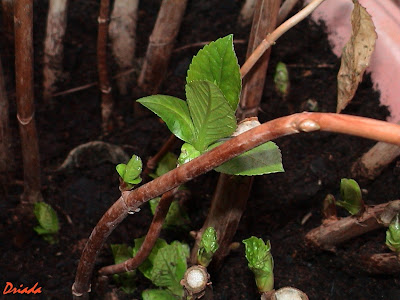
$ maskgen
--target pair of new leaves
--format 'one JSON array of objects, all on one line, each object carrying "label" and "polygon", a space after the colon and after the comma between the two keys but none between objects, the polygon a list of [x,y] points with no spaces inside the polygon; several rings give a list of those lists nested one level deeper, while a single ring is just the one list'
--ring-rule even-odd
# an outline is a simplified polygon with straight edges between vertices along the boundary
[{"label": "pair of new leaves", "polygon": [[[205,46],[193,59],[187,74],[185,90],[187,101],[174,97],[165,95],[155,95],[142,98],[137,101],[155,113],[163,120],[174,135],[185,142],[178,160],[180,164],[186,163],[220,144],[222,139],[230,137],[235,131],[237,127],[235,115],[239,100],[241,89],[241,81],[240,70],[233,47],[233,36],[229,35]],[[274,143],[268,142],[249,151],[220,166],[216,170],[224,173],[238,175],[258,175],[283,171],[280,151]]]}]

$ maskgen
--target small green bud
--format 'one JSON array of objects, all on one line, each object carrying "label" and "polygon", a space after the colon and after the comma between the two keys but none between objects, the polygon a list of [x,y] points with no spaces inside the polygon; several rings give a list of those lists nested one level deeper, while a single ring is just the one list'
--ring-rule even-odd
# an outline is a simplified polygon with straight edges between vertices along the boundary
[{"label": "small green bud", "polygon": [[340,206],[346,209],[350,214],[355,215],[364,209],[364,203],[362,199],[362,195],[361,190],[358,184],[355,180],[343,178],[340,185],[340,192],[342,201],[336,201],[336,205]]},{"label": "small green bud", "polygon": [[400,252],[400,226],[399,215],[398,213],[394,219],[393,219],[386,232],[386,244],[390,250],[391,250],[398,253]]},{"label": "small green bud", "polygon": [[279,95],[284,98],[288,95],[290,87],[289,74],[288,70],[286,66],[287,65],[282,62],[278,62],[275,72],[274,77],[274,81],[276,90]]},{"label": "small green bud", "polygon": [[34,227],[34,230],[40,235],[48,242],[51,244],[57,243],[56,235],[59,230],[59,221],[56,213],[52,207],[48,204],[44,202],[36,202],[34,205],[34,214],[39,224],[39,225]]},{"label": "small green bud", "polygon": [[119,164],[115,167],[118,173],[124,182],[132,186],[136,184],[139,184],[142,180],[140,176],[140,175],[142,171],[142,163],[141,158],[135,155],[133,155],[129,162],[126,164]]},{"label": "small green bud", "polygon": [[273,258],[270,251],[271,250],[271,246],[269,241],[265,244],[263,240],[259,238],[253,236],[245,240],[244,240],[246,257],[248,261],[248,266],[255,276],[256,285],[257,285],[259,292],[267,292],[273,290],[274,284],[273,268],[274,264],[273,262]]},{"label": "small green bud", "polygon": [[211,261],[212,259],[213,254],[216,252],[219,247],[217,240],[217,234],[214,228],[212,227],[208,227],[204,232],[201,239],[198,251],[197,258],[199,264],[205,267],[207,267]]}]

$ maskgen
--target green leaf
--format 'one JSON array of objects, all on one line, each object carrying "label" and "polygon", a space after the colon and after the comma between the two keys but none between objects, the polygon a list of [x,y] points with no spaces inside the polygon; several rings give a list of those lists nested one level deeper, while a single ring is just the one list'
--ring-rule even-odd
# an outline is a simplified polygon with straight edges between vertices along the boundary
[{"label": "green leaf", "polygon": [[216,252],[219,246],[217,240],[217,234],[214,228],[212,227],[208,227],[204,232],[201,239],[199,246],[197,257],[198,263],[203,266],[206,267],[208,266],[212,259],[213,254]]},{"label": "green leaf", "polygon": [[[267,174],[279,172],[284,172],[281,153],[277,145],[273,142],[269,141],[238,156],[216,168],[215,170],[219,172],[234,175],[243,175],[250,176]],[[223,144],[220,142],[210,146],[210,150],[221,144]]]},{"label": "green leaf", "polygon": [[274,282],[273,271],[273,259],[270,250],[271,250],[271,246],[269,241],[265,244],[263,240],[259,238],[253,236],[243,241],[245,245],[245,255],[248,262],[248,266],[255,276],[257,287],[260,292],[265,292],[269,291],[273,289]]},{"label": "green leaf", "polygon": [[229,35],[212,42],[201,49],[193,59],[188,71],[187,78],[187,83],[200,80],[211,82],[218,86],[227,100],[231,108],[236,111],[240,95],[241,87],[241,81],[240,68],[233,47],[233,35]]},{"label": "green leaf", "polygon": [[137,101],[152,111],[156,114],[165,122],[169,129],[175,136],[184,141],[190,143],[193,141],[194,135],[194,130],[193,123],[190,117],[188,106],[186,102],[178,98],[170,96],[164,95],[153,95],[151,96],[145,97],[138,100]]},{"label": "green leaf", "polygon": [[189,247],[185,244],[175,241],[170,245],[166,246],[160,249],[157,253],[154,259],[153,268],[151,274],[151,280],[156,286],[168,288],[173,294],[179,296],[183,296],[183,289],[180,284],[180,280],[182,279],[187,268],[187,264],[186,261],[189,256]]},{"label": "green leaf", "polygon": [[58,218],[56,213],[50,205],[44,202],[36,202],[34,205],[34,214],[40,226],[34,228],[36,232],[40,235],[53,234],[57,234],[59,230],[59,223]]},{"label": "green leaf", "polygon": [[230,136],[236,130],[236,120],[234,111],[229,105],[224,96],[216,85],[210,82],[204,81],[192,81],[186,85],[186,93],[189,110],[194,124],[195,136],[193,143],[191,143],[198,151],[202,152],[211,144],[219,139]]},{"label": "green leaf", "polygon": [[350,214],[354,215],[359,213],[364,207],[364,203],[362,199],[362,195],[361,190],[358,184],[355,180],[343,178],[340,184],[340,192],[342,201],[336,201],[336,205],[340,206],[346,209]]},{"label": "green leaf", "polygon": [[186,143],[184,143],[181,148],[181,152],[178,158],[178,161],[179,165],[182,165],[192,160],[201,155],[200,151],[198,151],[195,147],[190,144]]},{"label": "green leaf", "polygon": [[[163,224],[163,228],[172,228],[181,227],[185,225],[190,222],[190,220],[186,213],[182,210],[179,204],[179,201],[175,200],[171,203],[171,204]],[[157,198],[152,199],[148,202],[150,203],[150,208],[153,215],[155,214],[156,207],[157,207],[161,198],[157,196]]]},{"label": "green leaf", "polygon": [[281,97],[286,98],[289,92],[290,84],[289,78],[289,74],[288,70],[286,66],[283,62],[278,62],[275,72],[274,77],[275,88],[277,92]]},{"label": "green leaf", "polygon": [[[162,239],[157,239],[157,240],[151,252],[146,260],[138,267],[139,271],[141,271],[145,277],[151,280],[151,273],[153,269],[153,266],[155,258],[159,250],[168,245],[166,241]],[[134,257],[135,256],[143,242],[145,238],[146,237],[144,237],[133,240],[135,245],[132,252]]]},{"label": "green leaf", "polygon": [[398,253],[400,252],[400,227],[399,214],[397,214],[394,219],[393,219],[386,232],[386,244],[390,250],[391,250]]},{"label": "green leaf", "polygon": [[177,159],[176,155],[170,152],[167,152],[158,163],[156,170],[154,174],[149,174],[154,178],[155,178],[159,177],[172,170],[176,168],[177,164]]},{"label": "green leaf", "polygon": [[169,290],[159,289],[149,289],[142,292],[142,296],[143,300],[177,300],[177,297],[172,294]]}]

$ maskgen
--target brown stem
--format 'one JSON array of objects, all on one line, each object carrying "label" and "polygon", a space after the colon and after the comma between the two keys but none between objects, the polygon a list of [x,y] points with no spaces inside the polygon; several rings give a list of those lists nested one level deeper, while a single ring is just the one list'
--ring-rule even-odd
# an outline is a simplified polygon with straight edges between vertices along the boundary
[{"label": "brown stem", "polygon": [[305,7],[295,15],[286,21],[270,34],[265,37],[249,58],[245,62],[241,69],[241,75],[243,79],[246,75],[255,64],[258,60],[268,48],[274,44],[278,38],[282,36],[284,33],[304,19],[321,4],[324,0],[313,0]]},{"label": "brown stem", "polygon": [[4,76],[1,59],[0,60],[0,182],[5,184],[6,182],[7,173],[11,170],[13,163],[13,158],[12,153],[10,148],[11,144],[11,134],[9,124],[9,103],[6,90]]},{"label": "brown stem", "polygon": [[38,140],[34,116],[35,111],[34,106],[33,69],[33,36],[32,32],[33,22],[33,0],[22,0],[14,2],[15,54],[16,99],[17,105],[17,117],[19,124],[23,160],[24,174],[24,192],[22,199],[30,203],[36,202],[42,199],[40,190],[41,186],[40,175],[40,164]]},{"label": "brown stem", "polygon": [[158,90],[164,78],[177,35],[179,30],[187,3],[187,0],[169,0],[167,1],[162,1],[161,5],[153,31],[150,37],[145,59],[138,81],[138,85],[144,90],[150,94],[157,93]]},{"label": "brown stem", "polygon": [[383,213],[385,209],[391,202],[370,207],[366,207],[361,216],[351,216],[337,220],[326,220],[323,224],[307,233],[305,239],[312,244],[320,248],[332,251],[335,249],[335,245],[342,243],[350,239],[381,227],[383,226],[379,221],[379,216]]},{"label": "brown stem", "polygon": [[263,124],[239,135],[227,141],[221,145],[185,164],[180,166],[132,191],[123,192],[121,197],[105,214],[93,230],[82,254],[78,267],[73,289],[73,293],[78,300],[80,295],[86,297],[90,287],[90,278],[97,255],[101,247],[111,232],[127,215],[129,211],[134,211],[142,204],[192,179],[213,169],[227,161],[265,142],[281,137],[302,132],[310,132],[320,130],[347,134],[400,145],[400,126],[395,124],[361,117],[328,113],[313,113],[305,112],[276,119]]},{"label": "brown stem", "polygon": [[101,94],[102,128],[104,134],[108,134],[113,128],[112,120],[112,116],[114,105],[114,101],[112,95],[112,89],[109,78],[108,74],[107,61],[107,38],[108,34],[109,12],[109,8],[110,0],[101,0],[98,20],[99,26],[98,25],[97,48],[98,74],[99,78],[99,86]]},{"label": "brown stem", "polygon": [[166,141],[158,152],[152,157],[147,162],[145,170],[143,172],[143,176],[147,175],[155,169],[158,163],[167,152],[171,150],[172,146],[173,147],[177,140],[175,136],[176,135],[171,134],[167,141]]},{"label": "brown stem", "polygon": [[147,258],[156,242],[162,228],[164,221],[169,209],[170,205],[174,198],[174,190],[170,190],[162,195],[161,199],[157,207],[151,224],[143,242],[135,257],[132,258],[122,263],[108,266],[104,267],[99,270],[99,275],[108,275],[126,272],[135,269]]},{"label": "brown stem", "polygon": [[63,41],[67,25],[67,14],[68,0],[49,0],[49,8],[46,29],[46,36],[44,44],[44,57],[43,80],[43,95],[45,102],[49,102],[55,89],[55,85],[62,75],[63,71]]}]

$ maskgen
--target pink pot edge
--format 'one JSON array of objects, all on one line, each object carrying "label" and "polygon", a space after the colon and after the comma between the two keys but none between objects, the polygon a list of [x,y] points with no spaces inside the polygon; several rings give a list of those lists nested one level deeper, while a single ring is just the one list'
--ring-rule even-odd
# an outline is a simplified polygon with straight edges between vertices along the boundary
[{"label": "pink pot edge", "polygon": [[[379,90],[381,95],[380,98],[381,104],[388,106],[391,115],[387,120],[391,122],[400,122],[400,8],[394,4],[391,0],[381,0],[377,1],[365,0],[359,0],[360,4],[364,6],[372,17],[378,36],[376,47],[371,59],[367,72],[371,73],[374,89]],[[323,21],[327,28],[328,39],[331,45],[333,53],[340,58],[343,47],[348,40],[351,34],[351,28],[350,17],[353,6],[352,0],[325,0],[313,13],[311,17],[316,23]]]}]

